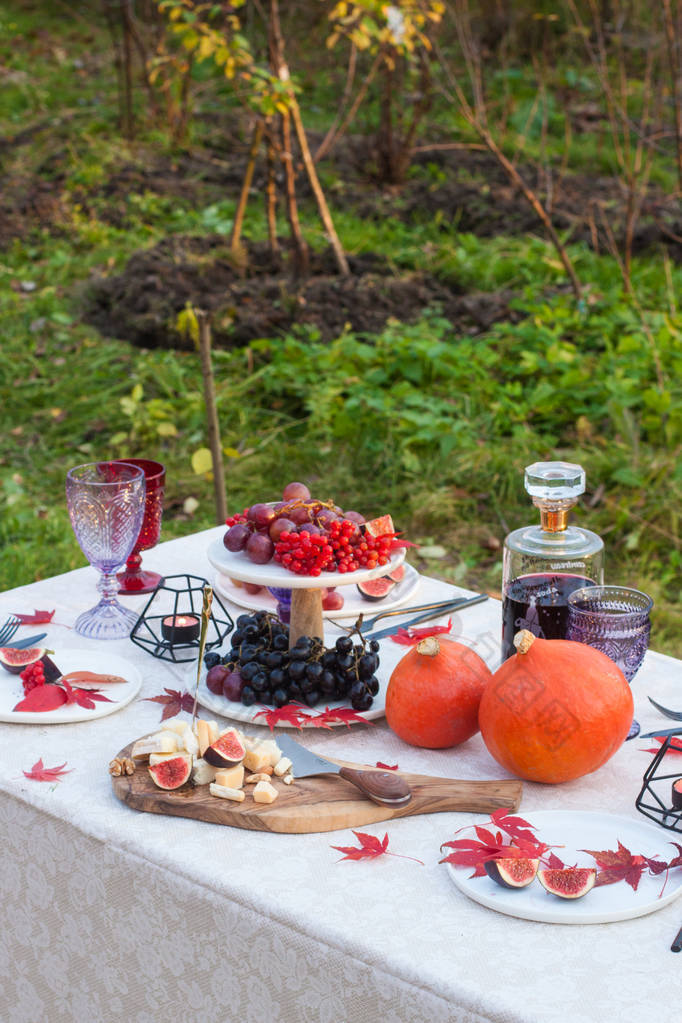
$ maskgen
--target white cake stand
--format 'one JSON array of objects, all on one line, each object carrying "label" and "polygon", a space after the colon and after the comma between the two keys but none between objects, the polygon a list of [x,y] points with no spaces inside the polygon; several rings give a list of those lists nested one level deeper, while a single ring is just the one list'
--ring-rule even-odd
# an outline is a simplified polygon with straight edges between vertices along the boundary
[{"label": "white cake stand", "polygon": [[290,630],[290,646],[294,645],[300,635],[323,637],[322,589],[360,583],[388,574],[400,565],[405,559],[405,548],[395,551],[387,564],[373,569],[359,569],[349,573],[323,572],[317,577],[294,574],[273,560],[264,565],[254,564],[243,552],[233,553],[226,550],[221,537],[210,544],[207,552],[208,560],[215,569],[232,579],[265,587],[286,588],[292,591]]}]

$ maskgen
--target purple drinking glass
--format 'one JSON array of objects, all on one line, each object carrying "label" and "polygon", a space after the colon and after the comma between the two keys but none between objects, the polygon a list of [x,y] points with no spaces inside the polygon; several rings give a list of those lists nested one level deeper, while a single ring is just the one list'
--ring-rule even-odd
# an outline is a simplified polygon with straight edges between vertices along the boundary
[{"label": "purple drinking glass", "polygon": [[124,608],[117,600],[118,586],[116,571],[125,563],[137,540],[145,511],[145,477],[142,469],[134,465],[109,461],[84,464],[68,471],[66,481],[66,496],[70,521],[80,547],[88,560],[102,574],[97,586],[102,596],[99,604],[78,616],[74,627],[80,635],[95,639],[115,639],[127,637],[138,619],[138,614]]},{"label": "purple drinking glass", "polygon": [[[638,671],[649,645],[650,629],[650,613],[653,606],[653,599],[639,590],[617,586],[591,586],[574,591],[568,598],[568,618],[566,639],[585,643],[607,654],[621,670],[629,684]],[[628,739],[639,733],[639,724],[634,720]]]},{"label": "purple drinking glass", "polygon": [[126,562],[125,569],[118,574],[119,594],[142,594],[152,592],[161,583],[163,578],[159,573],[141,569],[141,552],[155,546],[160,538],[165,479],[165,467],[157,461],[131,458],[115,460],[115,464],[129,464],[139,467],[144,473],[146,486],[145,509],[141,528],[133,549]]}]

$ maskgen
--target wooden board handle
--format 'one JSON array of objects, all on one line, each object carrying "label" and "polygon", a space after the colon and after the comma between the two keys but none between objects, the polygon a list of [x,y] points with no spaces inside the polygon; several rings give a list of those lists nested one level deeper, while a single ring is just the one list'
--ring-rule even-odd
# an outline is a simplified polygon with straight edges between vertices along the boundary
[{"label": "wooden board handle", "polygon": [[391,808],[407,805],[412,797],[410,787],[402,777],[388,772],[372,771],[365,771],[343,766],[339,772],[340,776],[354,785],[371,800],[379,805]]}]

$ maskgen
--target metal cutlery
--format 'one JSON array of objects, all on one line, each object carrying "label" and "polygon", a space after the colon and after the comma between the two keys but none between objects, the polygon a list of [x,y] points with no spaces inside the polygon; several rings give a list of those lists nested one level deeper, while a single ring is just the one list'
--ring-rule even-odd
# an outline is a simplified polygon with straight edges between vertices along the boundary
[{"label": "metal cutlery", "polygon": [[419,623],[427,621],[441,616],[448,613],[448,611],[458,611],[466,607],[480,603],[488,599],[487,594],[480,594],[474,597],[463,599],[440,608],[434,609],[397,624],[378,631],[362,635],[367,639],[381,639],[395,634],[401,629],[407,629]]},{"label": "metal cutlery", "polygon": [[325,759],[310,751],[285,734],[277,734],[277,746],[291,760],[294,777],[300,778],[325,774],[336,774],[357,787],[363,794],[378,805],[397,808],[408,804],[413,796],[408,783],[400,776],[386,771],[362,770],[336,764]]},{"label": "metal cutlery", "polygon": [[0,646],[7,645],[7,643],[14,635],[18,629],[21,623],[19,618],[11,614],[0,628]]},{"label": "metal cutlery", "polygon": [[0,643],[0,645],[13,649],[27,649],[32,647],[37,644],[40,640],[44,639],[47,633],[43,633],[27,637],[12,643]]},{"label": "metal cutlery", "polygon": [[448,600],[423,605],[408,607],[399,607],[384,611],[368,619],[364,619],[359,628],[361,632],[369,632],[382,618],[410,614],[416,614],[433,610],[441,610],[444,612],[458,605],[465,603],[468,598],[460,597],[454,597]]}]

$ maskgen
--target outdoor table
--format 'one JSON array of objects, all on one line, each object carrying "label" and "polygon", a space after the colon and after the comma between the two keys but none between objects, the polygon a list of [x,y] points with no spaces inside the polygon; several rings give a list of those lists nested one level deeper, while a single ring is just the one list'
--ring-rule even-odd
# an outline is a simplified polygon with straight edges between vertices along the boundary
[{"label": "outdoor table", "polygon": [[[332,846],[356,844],[351,831],[303,835],[262,833],[132,810],[114,797],[107,764],[129,741],[159,729],[160,706],[142,698],[192,686],[193,666],[164,663],[127,640],[94,643],[69,630],[79,612],[93,604],[96,571],[84,568],[0,594],[0,622],[10,613],[57,608],[45,644],[58,651],[60,646],[117,653],[135,663],[144,674],[141,695],[121,711],[89,722],[67,725],[0,723],[0,891],[4,920],[0,962],[3,1023],[60,1023],[64,1021],[239,1021],[346,1023],[482,1023],[617,1021],[679,1023],[680,958],[669,947],[682,921],[682,901],[645,916],[601,925],[552,925],[505,916],[471,901],[453,885],[439,847],[465,825],[486,820],[483,815],[443,813],[366,826],[363,830],[389,840],[389,851],[421,860],[384,856],[372,861],[343,862]],[[380,719],[373,725],[297,733],[299,740],[321,754],[372,764],[381,761],[417,773],[474,779],[508,777],[488,754],[479,735],[453,750],[431,751],[405,746]],[[651,755],[641,751],[651,740],[627,742],[598,773],[558,787],[525,783],[520,816],[547,809],[590,810],[645,821],[633,805]],[[645,697],[680,710],[682,706],[682,663],[651,651],[632,686],[642,731],[669,727]],[[145,553],[145,566],[169,575],[186,572],[214,578],[204,552],[220,528],[165,543]],[[454,616],[461,633],[494,660],[500,635],[500,604],[491,600]],[[41,757],[47,767],[67,762],[69,772],[57,785],[26,780],[23,775]],[[452,594],[450,585],[425,577],[413,604]],[[653,824],[664,848],[676,835]],[[140,611],[148,597],[121,598]]]}]

